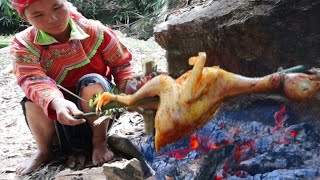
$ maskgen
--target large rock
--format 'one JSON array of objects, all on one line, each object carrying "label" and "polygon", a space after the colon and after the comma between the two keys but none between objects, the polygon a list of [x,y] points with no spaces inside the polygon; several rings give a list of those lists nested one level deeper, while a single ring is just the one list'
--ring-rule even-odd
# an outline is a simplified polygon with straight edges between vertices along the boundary
[{"label": "large rock", "polygon": [[107,179],[114,180],[126,180],[124,179],[133,180],[142,180],[144,179],[143,172],[140,162],[135,158],[134,158],[130,160],[123,159],[122,161],[118,161],[113,163],[105,163],[103,166],[103,171],[107,178]]},{"label": "large rock", "polygon": [[229,71],[249,76],[259,76],[276,71],[280,66],[285,68],[300,64],[306,65],[308,67],[315,66],[319,66],[320,54],[320,25],[319,21],[320,13],[320,1],[316,0],[224,0],[222,1],[213,1],[209,4],[195,7],[179,15],[171,16],[169,20],[157,25],[154,29],[155,40],[165,49],[169,65],[169,72],[173,73],[181,70],[190,68],[187,63],[190,56],[195,55],[200,51],[206,51],[208,56],[208,65],[217,65]]},{"label": "large rock", "polygon": [[[94,180],[105,180],[106,178],[106,177],[103,172],[103,168],[101,167],[95,167],[93,168],[87,168],[82,170],[76,171],[70,169],[66,169],[62,171],[61,171],[53,178],[56,180],[70,180],[75,179]],[[38,177],[38,179],[47,179],[44,177]]]}]

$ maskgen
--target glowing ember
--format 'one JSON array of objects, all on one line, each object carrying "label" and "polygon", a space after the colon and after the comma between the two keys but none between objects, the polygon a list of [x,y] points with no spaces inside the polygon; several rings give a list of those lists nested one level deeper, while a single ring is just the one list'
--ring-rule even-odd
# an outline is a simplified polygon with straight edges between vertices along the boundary
[{"label": "glowing ember", "polygon": [[215,145],[214,145],[210,146],[210,148],[211,150],[216,149],[218,149],[222,146]]},{"label": "glowing ember", "polygon": [[223,178],[223,176],[217,176],[213,179],[216,180],[222,180]]},{"label": "glowing ember", "polygon": [[225,124],[221,123],[220,126],[220,128],[223,128],[221,129],[225,128]]},{"label": "glowing ember", "polygon": [[187,156],[192,150],[192,149],[187,148],[185,149],[181,149],[173,151],[168,152],[163,155],[166,157],[170,157],[178,159],[181,159]]},{"label": "glowing ember", "polygon": [[287,113],[286,106],[283,106],[280,111],[279,111],[275,113],[274,117],[276,121],[276,125],[274,129],[273,128],[273,132],[277,131],[278,130],[282,127],[283,127],[283,124],[287,119],[288,118]]},{"label": "glowing ember", "polygon": [[290,135],[295,138],[296,138],[296,137],[298,133],[298,131],[296,130],[294,130],[290,132]]},{"label": "glowing ember", "polygon": [[247,177],[246,173],[243,171],[237,171],[235,174],[236,177],[245,178]]},{"label": "glowing ember", "polygon": [[190,140],[189,145],[192,150],[195,150],[199,148],[200,144],[196,135],[197,134],[193,134],[190,136]]},{"label": "glowing ember", "polygon": [[228,169],[228,168],[227,164],[224,164],[224,168],[217,172],[216,176],[212,179],[215,180],[220,180],[224,179],[224,176],[223,175],[225,170],[223,169]]},{"label": "glowing ember", "polygon": [[237,135],[241,132],[240,128],[232,128],[229,133],[233,136]]},{"label": "glowing ember", "polygon": [[251,147],[249,146],[251,145],[245,145],[241,146],[236,146],[236,152],[235,159],[236,161],[240,161],[242,158],[241,157],[243,152]]},{"label": "glowing ember", "polygon": [[[207,153],[213,150],[221,148],[221,146],[232,144],[234,142],[228,141],[223,141],[223,143],[217,144],[216,143],[211,141],[208,136],[203,136],[195,133],[191,135],[190,136],[188,144],[188,147],[183,148],[176,150],[171,150],[159,156],[165,157],[169,157],[178,159],[182,159],[186,157],[190,152],[195,150],[195,151],[203,153]],[[239,130],[239,129],[236,129],[237,133],[241,132]]]},{"label": "glowing ember", "polygon": [[228,164],[224,163],[223,168],[224,171],[228,171],[229,167]]}]

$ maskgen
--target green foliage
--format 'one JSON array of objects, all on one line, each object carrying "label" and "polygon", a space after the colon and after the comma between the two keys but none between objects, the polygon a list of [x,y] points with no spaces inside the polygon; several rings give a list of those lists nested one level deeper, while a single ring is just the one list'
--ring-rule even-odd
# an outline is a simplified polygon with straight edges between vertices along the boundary
[{"label": "green foliage", "polygon": [[12,43],[10,42],[1,42],[0,40],[0,48],[3,48],[8,46]]},{"label": "green foliage", "polygon": [[130,1],[126,0],[121,0],[120,3],[121,7],[123,7],[123,10],[118,13],[117,14],[117,15],[113,17],[114,21],[122,23],[125,28],[129,29],[128,33],[132,35],[136,35],[139,38],[145,39],[149,37],[153,34],[153,27],[155,24],[157,20],[157,18],[161,13],[167,2],[167,0],[134,0]]},{"label": "green foliage", "polygon": [[123,8],[121,12],[114,17],[117,20],[123,21],[131,18],[133,19],[138,18],[138,19],[146,17],[154,17],[160,14],[162,7],[166,4],[166,0],[132,0],[134,1],[128,0],[120,0],[119,2],[118,0],[119,5]]},{"label": "green foliage", "polygon": [[[153,26],[155,25],[157,18],[167,4],[167,0],[69,0],[84,16],[88,18],[100,20],[102,23],[111,25],[114,28],[118,28],[126,31],[124,32],[130,35],[135,35],[139,38],[148,38],[153,32]],[[26,22],[21,19],[16,11],[10,8],[8,0],[0,0],[0,23],[1,27],[0,33],[13,34],[27,26]],[[7,30],[4,32],[2,31]]]},{"label": "green foliage", "polygon": [[[6,47],[10,45],[12,41],[13,37],[11,36],[0,36],[0,48]],[[1,55],[1,50],[0,53]]]},{"label": "green foliage", "polygon": [[[102,112],[103,115],[110,115],[120,113],[127,109],[126,108],[123,104],[116,102],[109,102],[109,108],[102,107],[103,111]],[[94,111],[96,107],[95,108],[94,101],[97,99],[101,98],[101,94],[99,93],[95,95],[90,99],[89,103],[89,107]],[[107,90],[106,92],[108,92],[112,94],[121,94],[121,91],[119,90],[114,86]]]},{"label": "green foliage", "polygon": [[2,26],[0,33],[10,34],[14,34],[17,30],[18,31],[20,26],[24,26],[25,25],[24,21],[20,18],[18,13],[15,10],[11,9],[10,5],[8,1],[9,0],[0,0],[0,22],[1,28]]},{"label": "green foliage", "polygon": [[67,0],[69,1],[77,8],[79,12],[80,12],[86,17],[92,19],[97,19],[99,20],[100,13],[104,13],[106,2],[102,0]]},{"label": "green foliage", "polygon": [[0,0],[0,10],[1,15],[0,18],[1,24],[2,26],[9,27],[20,22],[19,16],[17,12],[11,9],[9,4],[7,0]]},{"label": "green foliage", "polygon": [[147,38],[151,36],[153,32],[153,26],[155,25],[157,18],[162,12],[167,3],[167,0],[70,0],[78,9],[82,14],[88,18],[97,19],[103,23],[111,25],[114,28],[118,28],[124,32],[130,35],[135,35],[139,38]]}]

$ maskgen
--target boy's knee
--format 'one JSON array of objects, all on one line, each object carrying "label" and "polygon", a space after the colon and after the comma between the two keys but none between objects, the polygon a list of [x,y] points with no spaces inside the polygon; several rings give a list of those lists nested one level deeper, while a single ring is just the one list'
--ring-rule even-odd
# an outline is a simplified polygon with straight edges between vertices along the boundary
[{"label": "boy's knee", "polygon": [[104,89],[101,84],[97,83],[95,84],[91,84],[87,86],[80,89],[80,93],[82,97],[88,95],[86,94],[90,94],[90,95],[104,92]]},{"label": "boy's knee", "polygon": [[79,79],[77,86],[77,91],[81,93],[80,94],[89,92],[97,92],[97,93],[106,91],[112,87],[113,86],[111,82],[100,74],[92,73],[90,74],[88,74]]}]

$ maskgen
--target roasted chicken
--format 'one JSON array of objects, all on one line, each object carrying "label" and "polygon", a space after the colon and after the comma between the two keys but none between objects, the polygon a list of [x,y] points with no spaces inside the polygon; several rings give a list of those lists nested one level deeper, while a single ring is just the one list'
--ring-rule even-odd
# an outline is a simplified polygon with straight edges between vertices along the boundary
[{"label": "roasted chicken", "polygon": [[299,100],[311,98],[318,92],[320,85],[317,75],[312,75],[301,73],[276,73],[258,78],[250,78],[228,72],[218,67],[204,67],[206,59],[206,53],[199,53],[199,56],[189,58],[189,64],[194,66],[193,69],[184,74],[179,78],[175,80],[167,75],[159,75],[149,81],[136,92],[131,95],[116,95],[105,92],[100,98],[95,101],[97,111],[100,111],[103,105],[112,101],[119,102],[129,106],[137,101],[147,97],[159,96],[159,102],[156,102],[157,109],[155,119],[155,148],[157,152],[163,147],[185,136],[202,127],[212,119],[222,102],[228,98],[242,94],[270,92],[281,89],[287,97],[293,100]]}]

